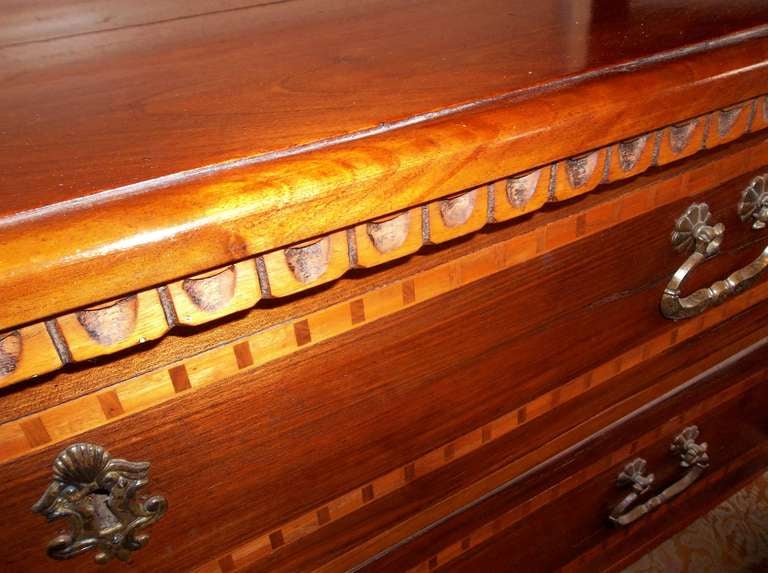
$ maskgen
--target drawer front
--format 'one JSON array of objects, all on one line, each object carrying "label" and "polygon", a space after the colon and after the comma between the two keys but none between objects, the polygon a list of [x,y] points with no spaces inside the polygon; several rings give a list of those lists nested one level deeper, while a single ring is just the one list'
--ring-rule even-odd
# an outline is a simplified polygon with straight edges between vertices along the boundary
[{"label": "drawer front", "polygon": [[[722,253],[697,269],[689,287],[706,285],[754,259],[768,236],[739,221],[736,211],[739,196],[756,172],[739,173],[767,153],[768,145],[715,152],[687,165],[667,169],[476,239],[481,248],[468,265],[450,263],[429,279],[464,285],[432,298],[426,296],[432,283],[416,276],[394,283],[396,296],[405,309],[318,344],[308,344],[318,323],[297,321],[291,330],[300,349],[268,364],[251,367],[242,357],[240,340],[213,350],[218,356],[230,351],[241,371],[199,390],[195,377],[216,372],[217,365],[199,358],[156,373],[156,380],[165,379],[173,397],[156,406],[133,412],[121,410],[109,421],[67,434],[69,427],[84,427],[90,407],[106,408],[120,385],[20,421],[26,432],[41,439],[29,453],[9,458],[0,465],[0,510],[16,527],[0,531],[0,563],[8,571],[92,570],[95,566],[87,555],[62,564],[45,558],[45,546],[62,525],[47,524],[29,508],[50,483],[52,459],[67,445],[82,441],[106,447],[115,457],[151,462],[149,493],[164,494],[169,512],[152,528],[152,542],[133,556],[137,570],[157,571],[166,568],[226,571],[242,568],[268,571],[345,570],[356,566],[582,440],[702,370],[710,367],[762,337],[768,287],[762,284],[695,318],[675,323],[660,316],[659,301],[666,282],[686,257],[672,250],[669,237],[676,218],[692,203],[706,201],[728,232]],[[509,268],[480,280],[469,280],[487,265],[501,261]],[[726,169],[739,176],[713,188],[711,172]],[[524,243],[540,255],[513,265]]]},{"label": "drawer front", "polygon": [[503,485],[495,494],[458,512],[450,519],[364,567],[363,571],[590,571],[620,570],[655,544],[685,526],[731,494],[768,465],[768,389],[763,357],[768,345],[767,338],[723,364],[703,374],[575,448],[542,465],[534,472]]}]

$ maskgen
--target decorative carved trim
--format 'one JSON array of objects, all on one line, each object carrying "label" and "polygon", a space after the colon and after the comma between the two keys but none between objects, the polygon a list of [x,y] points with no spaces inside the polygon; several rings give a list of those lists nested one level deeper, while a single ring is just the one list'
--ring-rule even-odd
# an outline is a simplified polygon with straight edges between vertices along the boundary
[{"label": "decorative carved trim", "polygon": [[694,119],[686,122],[674,125],[669,127],[669,132],[670,146],[675,153],[680,153],[688,144],[692,135],[698,124],[698,119]]},{"label": "decorative carved trim", "polygon": [[22,338],[18,331],[12,331],[0,337],[0,377],[8,375],[15,371],[22,351]]},{"label": "decorative carved trim", "polygon": [[633,169],[637,163],[644,149],[649,138],[648,134],[639,137],[619,143],[618,146],[619,159],[621,166],[624,171],[629,171]]},{"label": "decorative carved trim", "polygon": [[598,163],[599,152],[595,151],[588,154],[566,160],[566,168],[570,182],[572,187],[577,188],[582,187],[590,178],[595,171]]},{"label": "decorative carved trim", "polygon": [[182,286],[183,290],[200,310],[211,312],[219,310],[228,304],[235,294],[236,278],[236,270],[234,264],[222,270],[206,276],[184,279]]},{"label": "decorative carved trim", "polygon": [[[591,191],[600,184],[617,181],[641,173],[654,164],[663,165],[768,126],[768,121],[745,121],[742,111],[758,107],[768,119],[768,95],[756,98],[648,133],[572,158],[562,160],[504,180],[483,185],[383,219],[371,221],[306,242],[268,253],[211,272],[203,276],[190,277],[167,285],[172,296],[161,297],[155,289],[128,296],[103,307],[82,310],[53,319],[63,334],[58,342],[36,331],[35,352],[44,352],[46,360],[37,360],[34,367],[19,368],[17,363],[28,360],[32,352],[25,352],[21,358],[14,349],[25,347],[26,329],[20,329],[20,343],[7,338],[15,330],[0,334],[8,348],[0,347],[0,387],[54,370],[64,363],[83,360],[117,351],[166,334],[176,323],[167,316],[177,316],[181,324],[202,324],[256,305],[261,298],[283,297],[335,280],[354,266],[372,267],[411,254],[427,243],[438,243],[472,233],[490,222],[506,221],[538,208],[547,202],[565,199]],[[193,303],[194,312],[178,298],[179,291]],[[88,333],[83,335],[70,331],[77,322]],[[420,236],[412,230],[417,223],[424,231]],[[360,244],[361,238],[372,243],[372,248]],[[158,321],[147,329],[148,320]],[[53,359],[54,353],[63,360]]]},{"label": "decorative carved trim", "polygon": [[305,245],[292,247],[285,249],[285,256],[288,266],[295,276],[297,280],[303,283],[309,283],[317,280],[324,274],[328,267],[330,254],[330,241],[328,237],[324,237],[316,241]]},{"label": "decorative carved trim", "polygon": [[457,227],[462,225],[468,221],[475,207],[478,190],[474,189],[454,197],[448,198],[440,201],[440,213],[444,223],[448,227]]},{"label": "decorative carved trim", "polygon": [[718,114],[718,132],[721,137],[725,136],[732,128],[742,112],[747,106],[743,104],[742,104],[721,110]]},{"label": "decorative carved trim", "polygon": [[[172,400],[177,394],[204,387],[229,377],[256,369],[273,360],[352,331],[361,326],[396,313],[414,304],[427,301],[574,242],[592,234],[601,232],[700,190],[681,185],[688,175],[682,171],[674,177],[665,179],[660,188],[648,187],[642,194],[630,193],[594,205],[570,217],[553,221],[542,227],[487,246],[397,281],[383,285],[351,300],[345,300],[284,323],[276,324],[225,345],[215,347],[177,363],[139,375],[102,390],[63,403],[38,414],[0,424],[0,462],[17,458],[42,447],[61,442],[107,424],[118,416],[130,415]],[[719,306],[718,312],[670,328],[642,346],[642,352],[635,348],[588,375],[594,385],[638,364],[638,355],[647,359],[768,298],[768,281]],[[24,340],[26,330],[31,329],[27,342],[35,345],[45,330],[33,326],[18,330]],[[732,163],[733,156],[726,156],[718,161]],[[575,390],[583,380],[573,380]],[[743,150],[745,155],[753,156],[752,150]],[[709,179],[704,185],[718,184]],[[731,177],[724,169],[722,177]],[[743,169],[752,169],[747,162]]]},{"label": "decorative carved trim", "polygon": [[401,247],[407,238],[410,229],[411,213],[408,211],[384,220],[374,221],[367,223],[367,233],[377,250],[381,253],[388,253]]},{"label": "decorative carved trim", "polygon": [[525,207],[533,196],[536,190],[542,173],[541,168],[528,173],[508,179],[506,185],[506,193],[507,199],[511,205],[517,209],[521,209]]},{"label": "decorative carved trim", "polygon": [[113,345],[125,340],[135,329],[138,311],[138,301],[136,295],[131,295],[108,305],[79,311],[76,314],[78,321],[92,339],[103,345]]}]

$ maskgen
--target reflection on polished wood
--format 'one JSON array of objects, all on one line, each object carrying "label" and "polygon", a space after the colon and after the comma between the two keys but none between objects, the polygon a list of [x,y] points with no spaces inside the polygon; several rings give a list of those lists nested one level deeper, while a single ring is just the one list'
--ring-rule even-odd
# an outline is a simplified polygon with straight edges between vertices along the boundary
[{"label": "reflection on polished wood", "polygon": [[[166,3],[124,11],[115,3],[41,1],[5,12],[0,77],[7,80],[0,101],[5,117],[0,162],[0,242],[5,248],[0,265],[0,298],[15,302],[0,318],[0,330],[231,264],[235,261],[387,215],[494,180],[522,173],[767,93],[765,65],[768,48],[765,7],[759,0],[732,1],[725,12],[712,3],[670,8],[659,2],[540,2],[532,6],[496,0],[429,2],[324,0],[324,10],[309,10],[299,1],[245,4],[231,1],[213,11],[209,2]],[[83,276],[101,276],[98,289],[90,281],[62,289]],[[712,129],[711,144],[720,142],[719,131]]]},{"label": "reflection on polished wood", "polygon": [[[76,556],[72,570],[97,573],[93,558],[129,558],[135,571],[268,572],[615,571],[702,513],[768,465],[767,388],[768,282],[751,272],[764,266],[768,204],[762,178],[768,167],[768,5],[759,0],[541,0],[203,0],[126,3],[118,0],[6,1],[0,23],[0,471],[0,569],[5,573],[50,571],[53,558]],[[751,287],[677,322],[665,318],[658,304],[685,256],[669,246],[674,221],[692,205],[672,239],[683,246],[695,238],[709,258],[686,278],[685,292],[724,291],[722,276]],[[696,426],[706,438],[712,469],[682,473],[669,443],[682,445],[689,466],[705,448],[682,428]],[[50,518],[69,514],[71,530],[60,536],[30,508]],[[615,487],[624,468],[643,499]],[[123,460],[151,460],[151,500],[141,498],[148,464]],[[151,526],[151,544],[137,528],[160,516],[167,500],[170,512]],[[628,528],[612,527],[609,516],[626,522],[654,507]]]},{"label": "reflection on polished wood", "polygon": [[[46,321],[47,336],[43,335],[44,357],[56,349],[61,359],[53,363],[44,359],[35,364],[35,357],[26,352],[25,362],[32,361],[32,368],[18,359],[8,360],[4,371],[0,370],[0,387],[46,373],[66,364],[117,352],[161,337],[178,325],[195,325],[207,323],[249,308],[266,299],[287,297],[335,280],[355,267],[373,267],[415,252],[423,245],[442,243],[475,232],[489,224],[520,216],[540,208],[547,202],[571,198],[594,190],[598,185],[622,180],[661,163],[658,158],[666,135],[676,128],[670,127],[623,142],[516,177],[494,182],[411,210],[420,225],[408,226],[409,241],[406,246],[402,223],[393,229],[403,235],[393,240],[380,232],[388,226],[406,220],[402,214],[378,222],[374,220],[349,229],[273,252],[150,290]],[[678,293],[672,287],[662,299],[662,312],[671,319],[700,313],[716,300],[703,290],[689,301],[687,314],[678,309]],[[677,151],[664,156],[670,162],[690,148],[702,150],[704,140],[691,137]],[[633,166],[626,166],[609,158],[622,156],[630,144],[634,154]],[[764,159],[760,152],[766,145],[756,145],[750,153],[758,163]],[[765,98],[761,97],[739,107],[755,109]],[[714,123],[720,111],[707,115],[707,124]],[[684,266],[697,265],[699,256],[694,254]],[[751,122],[740,126],[742,137],[751,129]],[[713,299],[704,305],[693,302],[702,296]],[[636,140],[650,141],[643,153]],[[759,278],[759,265],[750,274]],[[17,331],[11,330],[4,335],[20,336]],[[20,337],[17,343],[23,347],[26,338]],[[388,242],[389,252],[380,252]]]},{"label": "reflection on polished wood", "polygon": [[[3,90],[5,152],[0,157],[3,215],[182,171],[328,139],[580,75],[597,73],[608,67],[759,28],[766,7],[758,0],[730,1],[727,10],[718,10],[716,2],[681,7],[653,1],[635,2],[628,9],[623,2],[557,1],[447,0],[437,8],[430,2],[379,0],[359,5],[348,0],[324,0],[322,10],[308,10],[302,1],[155,2],[127,11],[120,2],[42,0],[5,7],[0,35],[0,52],[4,55],[0,78],[15,80]],[[68,118],[86,112],[89,121],[73,124]],[[463,69],[461,81],[450,80],[456,69]],[[41,159],[48,165],[46,170],[34,168]],[[81,161],[85,157],[101,157],[100,161]]]}]

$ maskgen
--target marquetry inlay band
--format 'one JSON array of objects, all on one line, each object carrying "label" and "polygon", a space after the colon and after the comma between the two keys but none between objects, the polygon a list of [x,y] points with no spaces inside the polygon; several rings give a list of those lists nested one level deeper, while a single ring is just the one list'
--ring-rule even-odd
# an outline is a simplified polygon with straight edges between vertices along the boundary
[{"label": "marquetry inlay band", "polygon": [[768,126],[768,99],[764,96],[601,148],[468,190],[464,190],[434,202],[249,259],[121,299],[0,334],[0,387],[59,369],[68,362],[76,362],[116,352],[165,335],[178,324],[198,325],[254,307],[263,298],[287,296],[334,280],[353,268],[374,266],[417,252],[423,245],[440,243],[472,233],[490,223],[506,221],[540,208],[546,202],[566,199],[595,190],[598,185],[634,176],[655,165],[663,165],[733,140]]},{"label": "marquetry inlay band", "polygon": [[[575,489],[633,456],[636,452],[652,445],[664,436],[672,434],[691,422],[744,393],[764,379],[765,369],[758,373],[699,403],[672,419],[598,461],[574,473],[554,487],[545,490],[524,503],[513,508],[476,529],[460,540],[444,547],[417,565],[409,569],[406,573],[427,573],[447,564],[469,550],[478,546],[506,531],[534,512],[564,496]],[[708,478],[716,480],[724,475],[729,468],[725,467]],[[743,464],[745,460],[737,459],[733,464]]]},{"label": "marquetry inlay band", "polygon": [[[494,420],[426,453],[420,457],[334,499],[250,541],[224,558],[226,562],[241,565],[263,558],[278,548],[269,543],[269,537],[279,531],[282,545],[294,542],[316,531],[330,521],[339,519],[360,509],[369,501],[392,493],[406,486],[410,482],[442,468],[470,454],[551,411],[608,382],[618,375],[694,336],[710,326],[742,310],[751,303],[743,300],[737,307],[721,308],[722,315],[709,315],[709,320],[698,320],[658,336],[593,369],[550,392],[545,393]],[[217,570],[212,563],[203,568],[207,571],[229,571],[224,566]],[[760,301],[768,298],[768,287],[763,287],[758,297]],[[728,390],[722,397],[727,398],[737,389],[744,387],[742,383]],[[700,410],[690,410],[694,414],[702,414]]]}]

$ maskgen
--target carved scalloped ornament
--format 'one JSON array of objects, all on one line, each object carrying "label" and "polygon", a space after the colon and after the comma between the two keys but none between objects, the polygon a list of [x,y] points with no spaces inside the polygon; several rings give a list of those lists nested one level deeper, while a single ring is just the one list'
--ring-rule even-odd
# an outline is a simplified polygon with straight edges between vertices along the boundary
[{"label": "carved scalloped ornament", "polygon": [[[183,293],[197,308],[193,324],[200,324],[246,308],[240,302],[227,307],[230,300],[252,301],[290,295],[335,279],[351,268],[375,266],[416,251],[420,246],[443,241],[430,236],[432,226],[442,225],[441,236],[451,238],[473,232],[488,222],[508,220],[524,213],[529,202],[537,209],[547,202],[587,193],[600,184],[636,175],[651,166],[666,164],[710,146],[717,145],[768,125],[767,121],[760,121],[760,107],[768,120],[768,95],[699,116],[598,149],[509,177],[501,182],[464,190],[424,206],[421,210],[421,236],[413,235],[411,210],[361,223],[362,233],[340,231],[252,258],[253,265],[242,266],[243,272],[255,274],[242,282],[238,279],[241,262],[181,281]],[[45,322],[49,335],[44,341],[37,333],[36,347],[61,358],[60,363],[47,359],[45,373],[68,363],[119,350],[162,335],[179,323],[191,324],[178,318],[188,316],[175,308],[174,299],[162,287],[125,297],[100,307],[86,309]],[[0,386],[30,377],[29,368],[17,376],[19,362],[24,359],[25,338],[23,329],[0,333]],[[74,322],[82,327],[92,342],[93,348],[80,341],[76,349],[68,348],[69,341],[77,339],[66,331]],[[355,236],[369,239],[376,249],[366,253],[365,265],[357,264]],[[140,327],[147,320],[164,321],[146,337]],[[561,196],[553,191],[561,184],[560,177],[567,179],[568,191]],[[617,168],[611,168],[610,156],[617,157]],[[140,300],[145,300],[147,312],[142,314]],[[542,186],[541,177],[546,171],[548,182]],[[721,136],[708,139],[707,130]],[[476,211],[482,204],[483,216],[479,218]],[[277,254],[281,265],[270,266],[275,260]],[[239,292],[243,288],[254,289],[253,293]],[[409,248],[398,251],[407,240]],[[155,293],[154,297],[141,299],[149,293]],[[430,216],[441,220],[430,222]],[[497,190],[493,195],[488,186]],[[344,253],[345,242],[349,254]]]}]

